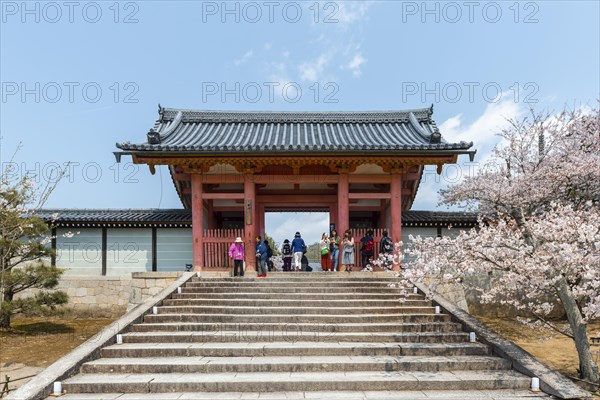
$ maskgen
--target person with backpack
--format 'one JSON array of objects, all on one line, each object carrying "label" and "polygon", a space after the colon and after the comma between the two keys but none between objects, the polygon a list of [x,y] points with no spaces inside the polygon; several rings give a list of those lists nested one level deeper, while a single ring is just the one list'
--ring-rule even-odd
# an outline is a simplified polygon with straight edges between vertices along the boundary
[{"label": "person with backpack", "polygon": [[294,263],[296,271],[301,271],[301,260],[304,253],[306,249],[305,243],[300,234],[300,232],[296,232],[293,240],[291,245],[294,256]]},{"label": "person with backpack", "polygon": [[374,254],[374,245],[373,230],[367,230],[366,235],[360,240],[362,245],[361,250],[361,266],[364,271],[366,267],[371,260]]},{"label": "person with backpack", "polygon": [[291,245],[289,240],[285,239],[283,243],[281,251],[283,260],[283,271],[291,271],[291,263],[293,254]]},{"label": "person with backpack", "polygon": [[328,237],[326,233],[323,233],[319,246],[321,253],[321,265],[322,271],[331,271],[330,257],[329,254],[330,242]]},{"label": "person with backpack", "polygon": [[391,269],[392,263],[391,259],[394,248],[393,240],[388,236],[388,231],[383,231],[383,236],[380,242],[380,254],[384,255],[383,259],[384,265],[387,269]]}]

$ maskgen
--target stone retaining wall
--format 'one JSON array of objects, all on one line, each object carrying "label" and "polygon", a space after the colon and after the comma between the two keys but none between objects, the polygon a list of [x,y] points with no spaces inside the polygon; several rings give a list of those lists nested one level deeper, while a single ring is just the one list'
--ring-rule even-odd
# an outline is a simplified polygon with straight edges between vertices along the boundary
[{"label": "stone retaining wall", "polygon": [[[73,312],[68,316],[75,317],[100,318],[117,318],[121,316],[128,310],[143,302],[148,298],[157,294],[184,273],[182,272],[136,272],[118,276],[63,276],[56,290],[64,290],[70,298],[67,307],[72,308]],[[36,290],[25,291],[21,296],[29,296],[35,294]]]}]

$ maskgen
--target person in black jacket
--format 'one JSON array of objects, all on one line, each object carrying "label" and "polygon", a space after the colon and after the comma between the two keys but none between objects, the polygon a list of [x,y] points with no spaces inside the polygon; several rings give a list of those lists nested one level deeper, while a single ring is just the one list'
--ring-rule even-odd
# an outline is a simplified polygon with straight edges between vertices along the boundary
[{"label": "person in black jacket", "polygon": [[271,272],[273,267],[273,261],[270,259],[273,257],[273,253],[268,241],[268,240],[265,239],[264,242],[265,245],[267,250],[267,263],[268,271]]},{"label": "person in black jacket", "polygon": [[374,244],[373,231],[368,229],[365,236],[360,240],[362,244],[361,251],[361,265],[362,269],[365,269],[367,265],[371,260],[374,254]]},{"label": "person in black jacket", "polygon": [[388,235],[388,231],[383,231],[383,236],[380,242],[380,252],[384,257],[384,265],[387,269],[391,269],[392,263],[391,257],[393,253],[394,248],[394,244],[392,239]]}]

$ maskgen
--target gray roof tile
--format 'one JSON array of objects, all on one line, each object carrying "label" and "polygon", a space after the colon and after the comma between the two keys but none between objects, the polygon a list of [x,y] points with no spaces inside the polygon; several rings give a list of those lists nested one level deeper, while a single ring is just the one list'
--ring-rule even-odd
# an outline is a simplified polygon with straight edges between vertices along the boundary
[{"label": "gray roof tile", "polygon": [[438,144],[431,140],[432,134],[440,132],[432,118],[432,108],[398,111],[339,112],[263,112],[211,111],[159,108],[160,118],[149,133],[148,142],[137,144],[126,142],[118,143],[117,147],[123,150],[138,151],[207,152],[213,153],[268,152],[290,152],[309,151],[318,153],[335,151],[364,152],[404,151],[467,150],[473,143],[448,143],[442,139]]}]

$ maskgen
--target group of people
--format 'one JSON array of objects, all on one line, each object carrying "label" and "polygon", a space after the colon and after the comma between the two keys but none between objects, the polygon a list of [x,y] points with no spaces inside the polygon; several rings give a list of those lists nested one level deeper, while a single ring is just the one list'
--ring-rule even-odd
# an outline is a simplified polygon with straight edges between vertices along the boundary
[{"label": "group of people", "polygon": [[[267,272],[272,270],[273,266],[271,259],[273,253],[268,240],[262,240],[262,236],[256,236],[256,246],[255,250],[256,258],[256,269],[258,278],[266,278]],[[243,241],[240,236],[234,241],[231,245],[228,252],[229,257],[233,259],[234,263],[234,276],[244,277],[244,261],[245,253]]]},{"label": "group of people", "polygon": [[[307,248],[306,244],[301,236],[300,232],[295,232],[294,239],[290,242],[288,238],[284,240],[281,251],[283,262],[283,271],[297,271],[306,270],[309,268],[308,264],[308,260],[306,256]],[[294,267],[292,270],[292,257],[294,262]]]},{"label": "group of people", "polygon": [[[342,239],[334,228],[329,236],[324,232],[318,246],[321,253],[321,267],[323,271],[338,272],[338,264],[341,251],[341,267],[347,272],[351,272],[355,262],[355,242],[350,230],[346,230]],[[306,255],[307,247],[299,232],[296,232],[292,241],[285,239],[282,246],[281,251],[283,262],[283,271],[306,271],[310,269]],[[268,241],[257,235],[255,252],[256,256],[256,269],[258,278],[265,278],[267,274],[273,267],[271,259],[273,253]],[[368,230],[365,236],[360,239],[361,266],[364,271],[372,261],[375,251],[375,243],[372,230]],[[244,258],[244,247],[242,239],[238,236],[229,249],[229,257],[234,260],[234,276],[244,276],[243,262]],[[393,241],[388,235],[388,231],[384,231],[380,244],[380,254],[391,254],[394,248]]]},{"label": "group of people", "polygon": [[[350,230],[345,230],[343,238],[339,237],[336,230],[332,230],[330,236],[323,232],[319,245],[321,253],[321,266],[323,271],[338,271],[339,254],[341,250],[341,267],[347,272],[351,272],[355,262],[355,241]],[[375,243],[372,230],[368,230],[365,236],[360,239],[361,268],[365,270],[373,258],[375,250]],[[388,232],[384,230],[380,245],[380,253],[387,254],[393,251],[393,240],[388,236]]]}]

